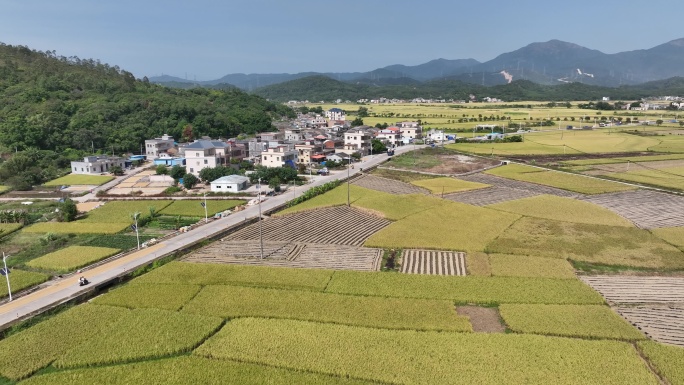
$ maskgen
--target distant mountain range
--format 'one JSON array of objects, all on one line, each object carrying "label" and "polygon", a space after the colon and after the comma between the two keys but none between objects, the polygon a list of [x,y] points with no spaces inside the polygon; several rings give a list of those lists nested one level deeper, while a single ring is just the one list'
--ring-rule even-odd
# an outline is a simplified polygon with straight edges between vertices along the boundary
[{"label": "distant mountain range", "polygon": [[527,80],[540,84],[550,85],[575,82],[599,86],[613,87],[638,84],[675,77],[684,77],[684,37],[649,49],[607,54],[571,43],[556,40],[540,43],[533,43],[512,52],[504,53],[489,61],[482,63],[474,59],[460,59],[454,60],[438,59],[414,66],[396,64],[366,72],[334,73],[307,72],[294,74],[230,74],[215,80],[198,82],[166,75],[149,78],[151,82],[174,87],[187,88],[198,86],[216,88],[229,88],[233,86],[250,91],[267,86],[313,76],[323,76],[342,82],[378,86],[419,84],[440,79],[447,79],[485,86],[506,84],[516,80]]}]

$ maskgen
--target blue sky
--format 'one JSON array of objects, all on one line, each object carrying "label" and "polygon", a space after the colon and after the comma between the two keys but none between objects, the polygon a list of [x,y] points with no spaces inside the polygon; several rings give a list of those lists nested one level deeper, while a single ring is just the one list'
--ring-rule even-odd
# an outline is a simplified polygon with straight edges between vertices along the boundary
[{"label": "blue sky", "polygon": [[7,44],[24,45],[36,50],[56,50],[58,55],[97,59],[130,71],[138,77],[166,74],[200,80],[216,79],[228,73],[323,72],[366,71],[392,64],[416,65],[437,58],[457,59],[470,58],[485,61],[533,42],[559,39],[608,53],[649,48],[684,36],[679,12],[649,10],[644,3],[575,0],[562,2],[530,0],[502,1],[413,0],[291,0],[287,1],[265,0],[201,0],[189,1],[167,0],[123,0],[111,1],[89,0],[0,0],[0,41]]}]

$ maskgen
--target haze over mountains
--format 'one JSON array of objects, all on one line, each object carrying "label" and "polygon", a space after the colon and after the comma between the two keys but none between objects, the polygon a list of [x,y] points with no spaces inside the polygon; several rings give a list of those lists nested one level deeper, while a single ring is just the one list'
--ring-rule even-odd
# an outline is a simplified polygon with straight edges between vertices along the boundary
[{"label": "haze over mountains", "polygon": [[533,43],[514,51],[502,54],[493,59],[483,63],[473,59],[438,59],[414,66],[396,64],[366,72],[329,73],[306,72],[294,74],[281,73],[271,74],[230,74],[215,80],[199,82],[166,75],[150,78],[151,82],[177,87],[186,88],[198,85],[208,87],[226,87],[233,86],[250,91],[258,88],[316,75],[321,75],[343,82],[381,86],[418,84],[439,79],[459,80],[463,82],[487,86],[504,84],[517,80],[528,80],[536,83],[549,85],[576,82],[592,85],[612,87],[637,84],[684,75],[684,37],[649,49],[629,51],[612,54],[607,54],[571,43],[556,40],[540,43]]}]

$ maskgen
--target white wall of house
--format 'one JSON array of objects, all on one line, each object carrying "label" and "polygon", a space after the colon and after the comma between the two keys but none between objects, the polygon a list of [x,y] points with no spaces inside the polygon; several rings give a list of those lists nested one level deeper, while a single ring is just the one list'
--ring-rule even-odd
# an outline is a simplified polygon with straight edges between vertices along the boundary
[{"label": "white wall of house", "polygon": [[280,147],[269,148],[261,154],[261,165],[269,168],[276,167],[282,167],[286,165],[287,161],[297,162],[297,158],[298,152],[294,150],[290,150],[285,147],[280,146]]}]

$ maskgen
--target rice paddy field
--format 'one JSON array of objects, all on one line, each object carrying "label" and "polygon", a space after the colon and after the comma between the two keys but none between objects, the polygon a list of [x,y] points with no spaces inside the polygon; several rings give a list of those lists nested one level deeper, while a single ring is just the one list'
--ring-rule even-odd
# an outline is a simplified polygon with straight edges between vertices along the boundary
[{"label": "rice paddy field", "polygon": [[[11,333],[0,341],[0,384],[684,384],[684,346],[665,345],[635,327],[610,307],[611,303],[576,275],[594,269],[618,275],[665,273],[679,277],[684,270],[683,227],[635,226],[638,221],[601,201],[639,192],[621,192],[635,188],[603,180],[512,164],[489,171],[489,180],[509,178],[507,189],[526,192],[480,206],[440,198],[442,194],[481,194],[485,197],[495,189],[475,178],[469,181],[383,170],[359,184],[344,185],[279,213],[265,222],[265,236],[270,245],[279,242],[273,255],[287,259],[296,242],[306,242],[306,249],[334,253],[311,240],[318,237],[333,246],[345,242],[348,232],[316,234],[309,219],[323,213],[328,223],[340,222],[345,214],[384,222],[354,247],[374,247],[380,257],[384,252],[383,271],[361,271],[325,268],[254,266],[184,258],[155,268],[100,295]],[[533,133],[523,143],[502,143],[494,148],[499,153],[621,152],[615,162],[566,164],[569,168],[618,165],[631,157],[622,153],[658,149],[676,154],[654,155],[646,162],[678,161],[684,143],[674,136],[640,136],[609,130]],[[130,226],[130,212],[149,215],[150,208],[167,215],[204,216],[198,201],[109,202],[71,225],[95,228]],[[392,263],[402,265],[402,257],[416,251],[465,255],[466,275],[406,274],[397,266],[389,267],[389,256],[397,256]],[[385,106],[372,106],[375,117],[390,122],[421,118],[430,127],[458,118],[458,115],[488,113],[487,105],[477,105],[478,109],[444,107],[443,111],[384,110]],[[587,113],[586,110],[546,109],[537,103],[529,109],[506,108],[492,112],[519,122],[524,118],[543,118],[544,112],[561,118]],[[52,260],[53,268],[74,264],[65,255],[97,254],[76,250],[34,260],[35,269]],[[250,227],[231,234],[246,240],[233,240],[235,247],[248,248]],[[48,278],[35,272],[13,270],[28,281]],[[121,233],[92,246],[111,247]],[[394,185],[383,190],[377,186],[390,177]],[[549,186],[567,190],[525,188]],[[461,123],[444,123],[460,129]]]},{"label": "rice paddy field", "polygon": [[635,187],[617,183],[600,179],[558,172],[517,164],[512,164],[485,171],[486,174],[498,176],[510,179],[534,183],[558,188],[583,194],[599,194],[632,190],[637,189]]},{"label": "rice paddy field", "polygon": [[112,176],[93,175],[75,174],[69,174],[69,175],[49,181],[44,184],[46,186],[57,186],[86,185],[93,185],[98,186],[107,183],[115,178]]},{"label": "rice paddy field", "polygon": [[434,194],[447,194],[457,192],[479,189],[489,187],[489,185],[483,184],[481,183],[465,181],[453,178],[445,178],[424,179],[412,182],[414,185],[428,189]]},{"label": "rice paddy field", "polygon": [[139,213],[139,218],[145,218],[150,216],[151,210],[158,213],[173,202],[169,200],[157,200],[153,201],[138,200],[134,201],[117,201],[107,202],[99,207],[88,212],[86,217],[72,222],[39,222],[25,228],[24,231],[36,233],[85,234],[115,234],[126,230],[130,225],[134,223],[133,216],[135,213]]},{"label": "rice paddy field", "polygon": [[79,268],[93,263],[118,253],[121,249],[86,246],[71,246],[29,261],[26,265],[33,268],[59,272],[63,273],[73,271]]},{"label": "rice paddy field", "polygon": [[[205,201],[195,200],[176,200],[159,211],[160,215],[198,217],[205,217],[205,209],[200,205]],[[212,216],[217,213],[232,209],[247,202],[243,200],[207,200],[206,202],[207,215]]]},{"label": "rice paddy field", "polygon": [[[658,343],[652,351],[662,373],[654,374],[631,344],[645,337],[605,306],[601,296],[579,280],[568,277],[476,277],[432,276],[207,264],[173,261],[87,303],[73,307],[0,341],[0,374],[9,382],[23,379],[22,384],[73,383],[159,383],[180,383],[191,380],[200,383],[243,383],[291,381],[316,384],[321,383],[490,384],[528,382],[619,384],[656,384],[676,367],[676,356],[657,355]],[[473,332],[472,323],[479,320],[458,314],[455,304],[467,303],[498,307],[509,334]],[[500,256],[491,256],[495,274],[511,265]],[[547,266],[547,270],[567,271],[567,266]],[[534,264],[534,259],[521,259],[522,264]],[[390,362],[376,357],[391,357]]]}]

